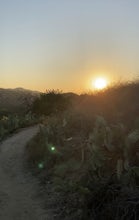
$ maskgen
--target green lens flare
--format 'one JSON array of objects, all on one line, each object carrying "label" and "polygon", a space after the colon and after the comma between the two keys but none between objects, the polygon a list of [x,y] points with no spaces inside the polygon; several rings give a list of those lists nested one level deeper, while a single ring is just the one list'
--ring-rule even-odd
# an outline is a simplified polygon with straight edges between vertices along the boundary
[{"label": "green lens flare", "polygon": [[55,150],[56,152],[56,147],[52,144],[48,144],[48,148],[49,150],[54,152]]},{"label": "green lens flare", "polygon": [[55,151],[55,147],[51,147],[51,150],[54,151]]},{"label": "green lens flare", "polygon": [[43,163],[39,163],[38,166],[39,169],[43,169],[44,168],[44,164]]}]

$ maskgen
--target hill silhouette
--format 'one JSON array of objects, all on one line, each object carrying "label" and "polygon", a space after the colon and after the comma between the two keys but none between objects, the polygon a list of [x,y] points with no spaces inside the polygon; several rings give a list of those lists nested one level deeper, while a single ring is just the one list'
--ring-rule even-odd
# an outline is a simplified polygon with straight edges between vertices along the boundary
[{"label": "hill silhouette", "polygon": [[36,97],[38,97],[40,93],[36,91],[33,91],[22,88],[8,89],[0,88],[0,112],[1,114],[18,113],[22,112],[27,111],[29,107],[32,103]]}]

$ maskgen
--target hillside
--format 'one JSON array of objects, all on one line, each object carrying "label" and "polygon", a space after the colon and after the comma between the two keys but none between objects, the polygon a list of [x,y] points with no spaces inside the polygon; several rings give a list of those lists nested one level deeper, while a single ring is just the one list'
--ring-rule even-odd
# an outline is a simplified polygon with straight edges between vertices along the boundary
[{"label": "hillside", "polygon": [[4,114],[13,113],[13,112],[17,113],[26,111],[34,99],[35,98],[38,96],[39,96],[39,92],[35,91],[28,90],[21,88],[10,89],[6,89],[0,88],[0,113]]},{"label": "hillside", "polygon": [[[111,220],[131,220],[139,219],[139,126],[139,82],[115,85],[103,90],[92,93],[78,95],[69,93],[64,95],[70,103],[66,106],[63,98],[63,94],[57,92],[50,92],[40,97],[39,101],[35,110],[38,115],[47,115],[43,119],[41,128],[38,134],[27,144],[26,151],[28,166],[33,173],[37,176],[41,184],[42,189],[46,190],[45,196],[46,198],[45,204],[46,210],[53,206],[54,212],[55,220],[102,220],[106,219]],[[49,191],[49,196],[46,195]]]}]

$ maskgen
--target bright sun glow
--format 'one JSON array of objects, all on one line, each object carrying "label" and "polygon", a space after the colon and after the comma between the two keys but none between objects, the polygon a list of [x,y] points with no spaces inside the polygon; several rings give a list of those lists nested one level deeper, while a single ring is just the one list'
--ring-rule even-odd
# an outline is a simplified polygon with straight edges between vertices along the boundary
[{"label": "bright sun glow", "polygon": [[102,78],[98,78],[94,81],[93,81],[92,85],[93,83],[93,87],[95,87],[95,89],[99,90],[103,89],[107,87],[107,83],[106,79]]}]

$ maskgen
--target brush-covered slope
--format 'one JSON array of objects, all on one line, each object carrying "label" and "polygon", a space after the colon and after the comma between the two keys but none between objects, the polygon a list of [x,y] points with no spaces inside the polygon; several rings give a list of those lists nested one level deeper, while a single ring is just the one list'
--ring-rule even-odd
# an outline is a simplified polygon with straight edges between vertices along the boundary
[{"label": "brush-covered slope", "polygon": [[14,113],[18,113],[22,112],[27,111],[27,110],[33,101],[38,95],[39,97],[39,92],[35,91],[27,90],[22,88],[10,89],[6,89],[0,88],[0,112],[1,114]]}]

